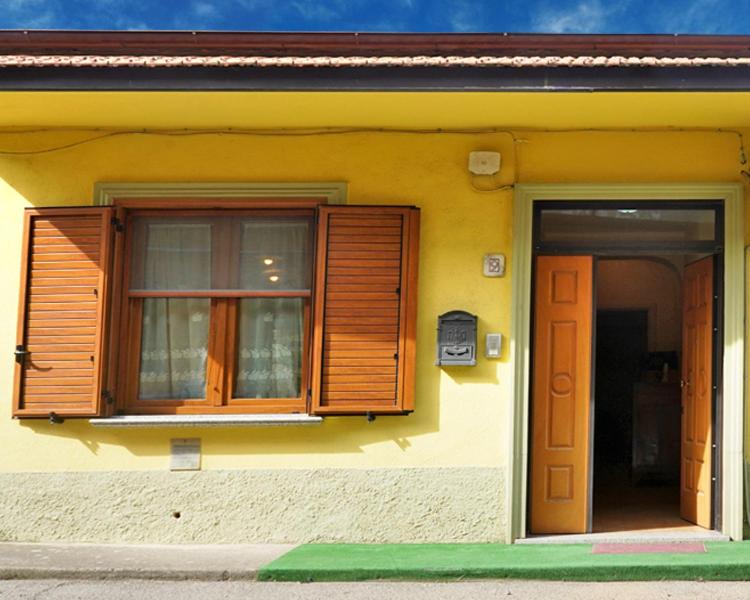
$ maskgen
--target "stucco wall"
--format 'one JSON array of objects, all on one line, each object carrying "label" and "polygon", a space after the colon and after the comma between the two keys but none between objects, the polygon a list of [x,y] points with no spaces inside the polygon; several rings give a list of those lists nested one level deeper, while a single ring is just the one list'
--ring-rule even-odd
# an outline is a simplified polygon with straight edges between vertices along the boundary
[{"label": "stucco wall", "polygon": [[[283,481],[282,489],[301,491],[296,479],[314,485],[313,470],[325,469],[330,482],[362,471],[388,474],[399,494],[414,484],[415,495],[394,514],[422,516],[389,539],[488,541],[500,539],[506,499],[495,502],[504,489],[511,394],[509,352],[511,274],[496,280],[482,277],[482,255],[500,251],[511,256],[512,191],[477,192],[466,169],[468,152],[479,149],[499,150],[505,159],[497,183],[515,179],[522,182],[641,182],[740,181],[736,136],[706,132],[524,132],[515,144],[507,134],[440,134],[371,132],[299,137],[206,134],[198,136],[115,136],[61,151],[29,156],[0,156],[0,237],[5,243],[0,269],[0,348],[7,348],[7,360],[0,362],[0,469],[19,502],[47,503],[36,489],[76,488],[74,509],[66,510],[67,525],[55,529],[54,539],[151,541],[165,518],[167,525],[167,541],[212,541],[206,529],[214,516],[210,511],[197,511],[201,522],[179,530],[163,513],[175,482],[184,480],[197,490],[186,505],[198,507],[200,498],[212,496],[213,474],[234,473],[237,481]],[[15,337],[23,207],[91,204],[96,181],[347,181],[350,204],[414,204],[422,208],[416,411],[407,417],[379,417],[371,424],[363,418],[329,418],[318,428],[101,430],[82,420],[68,420],[62,425],[11,419],[12,352]],[[433,365],[436,315],[451,309],[463,309],[479,315],[479,339],[490,330],[506,334],[501,360],[480,359],[476,368],[439,368]],[[367,506],[374,501],[364,491],[373,480],[356,475],[355,489],[345,487],[351,518],[328,522],[305,535],[302,525],[287,528],[284,541],[307,539],[387,540],[369,533]],[[91,519],[113,524],[96,502],[95,491],[113,485],[134,490],[144,504],[155,499],[161,511],[153,526],[125,517],[111,535],[107,527],[90,524]],[[203,452],[203,473],[178,477],[168,472],[169,439],[175,437],[201,437]],[[264,528],[283,518],[269,509],[280,497],[269,493],[231,513],[238,524],[243,510],[254,519],[268,518],[263,527],[240,529],[247,538],[281,541]],[[78,131],[28,134],[0,134],[0,148],[42,148],[88,137]],[[14,539],[40,539],[38,518],[15,508],[0,514],[0,522],[13,521],[0,535]],[[337,482],[318,488],[315,503],[336,497]],[[424,490],[426,508],[446,511],[436,520],[418,506]],[[464,500],[474,492],[485,501],[478,515],[475,503]],[[500,105],[496,114],[487,114],[488,123],[503,119]],[[293,503],[289,511],[303,510],[303,504]],[[485,187],[494,183],[480,180],[473,183]]]},{"label": "stucco wall", "polygon": [[0,473],[0,540],[126,543],[255,543],[344,542],[386,543],[423,542],[496,542],[504,540],[503,477],[500,468],[288,469],[219,470],[175,473],[155,471],[65,473]]}]

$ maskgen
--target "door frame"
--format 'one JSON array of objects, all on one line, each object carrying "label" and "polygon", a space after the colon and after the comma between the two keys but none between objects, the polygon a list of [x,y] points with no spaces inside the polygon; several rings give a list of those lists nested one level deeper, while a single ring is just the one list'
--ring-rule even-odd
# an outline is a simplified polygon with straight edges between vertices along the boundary
[{"label": "door frame", "polygon": [[721,532],[734,540],[741,540],[743,531],[744,340],[745,296],[744,205],[743,190],[740,184],[712,183],[677,184],[647,184],[517,184],[514,191],[512,275],[513,279],[512,324],[510,342],[513,400],[509,408],[510,417],[507,453],[507,478],[505,494],[506,536],[509,543],[526,536],[529,455],[528,422],[530,407],[531,355],[533,207],[535,201],[552,200],[577,201],[607,200],[624,201],[716,200],[724,203],[724,278],[721,338],[723,342],[722,379],[718,390],[722,395],[721,429],[722,433],[722,478],[720,484],[721,510]]}]

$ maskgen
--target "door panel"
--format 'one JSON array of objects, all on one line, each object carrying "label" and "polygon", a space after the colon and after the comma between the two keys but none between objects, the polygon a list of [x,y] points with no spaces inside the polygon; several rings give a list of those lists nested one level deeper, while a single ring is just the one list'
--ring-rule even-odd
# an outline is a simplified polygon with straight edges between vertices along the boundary
[{"label": "door panel", "polygon": [[711,527],[711,494],[712,396],[713,300],[713,257],[708,257],[685,267],[683,289],[682,409],[681,456],[681,517],[706,528]]},{"label": "door panel", "polygon": [[593,291],[593,260],[591,256],[543,256],[537,258],[536,266],[534,358],[532,404],[531,508],[530,529],[532,533],[582,533],[587,531],[589,504],[590,399]]}]

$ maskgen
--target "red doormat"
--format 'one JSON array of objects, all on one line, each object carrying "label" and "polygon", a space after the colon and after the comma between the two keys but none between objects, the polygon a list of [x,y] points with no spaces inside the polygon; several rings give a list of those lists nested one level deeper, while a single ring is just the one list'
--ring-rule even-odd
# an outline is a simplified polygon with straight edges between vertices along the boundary
[{"label": "red doormat", "polygon": [[638,554],[661,553],[705,553],[706,549],[704,544],[699,542],[691,543],[681,543],[602,543],[594,544],[592,548],[592,554]]}]

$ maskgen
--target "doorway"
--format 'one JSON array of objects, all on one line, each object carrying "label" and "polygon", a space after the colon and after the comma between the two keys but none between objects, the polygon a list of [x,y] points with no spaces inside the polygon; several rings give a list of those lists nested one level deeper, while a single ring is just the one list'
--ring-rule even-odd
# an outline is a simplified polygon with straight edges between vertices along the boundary
[{"label": "doorway", "polygon": [[683,530],[691,526],[681,516],[680,498],[681,416],[681,357],[683,345],[682,308],[684,269],[693,258],[678,255],[602,258],[596,262],[596,305],[594,347],[594,412],[592,533],[609,533],[623,531]]},{"label": "doorway", "polygon": [[538,202],[534,217],[534,269],[530,428],[529,531],[532,535],[716,527],[721,511],[716,499],[721,476],[718,385],[721,344],[713,324],[721,306],[723,216],[721,203],[692,202],[582,203]]}]

